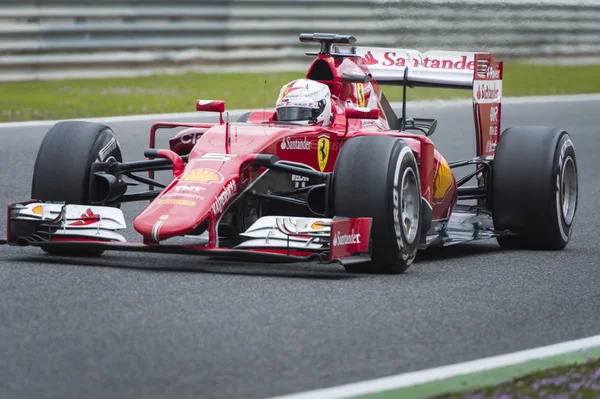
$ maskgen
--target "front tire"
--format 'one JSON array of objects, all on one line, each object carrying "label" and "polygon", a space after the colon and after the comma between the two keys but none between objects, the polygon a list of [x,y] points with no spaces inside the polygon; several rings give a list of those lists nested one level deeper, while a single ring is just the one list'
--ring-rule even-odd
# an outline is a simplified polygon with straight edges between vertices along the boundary
[{"label": "front tire", "polygon": [[344,266],[348,272],[359,273],[379,273],[392,274],[403,273],[414,261],[419,245],[422,224],[421,217],[421,190],[418,165],[412,150],[402,139],[384,136],[363,136],[350,139],[343,145],[334,167],[333,180],[333,203],[335,216],[344,217],[372,217],[370,250],[372,262]]},{"label": "front tire", "polygon": [[571,238],[578,201],[578,189],[577,166],[574,146],[568,133],[560,129],[544,127],[513,127],[502,132],[493,162],[492,195],[492,210],[494,225],[497,230],[509,230],[517,235],[497,237],[500,247],[515,249],[523,248],[549,250],[559,250],[565,248]]},{"label": "front tire", "polygon": [[[34,167],[31,191],[31,198],[45,202],[63,202],[67,204],[90,205],[89,190],[90,174],[92,162],[112,160],[122,162],[123,158],[119,144],[113,131],[106,125],[83,121],[65,121],[56,123],[46,134],[40,146]],[[105,251],[94,251],[78,252],[57,250],[42,246],[42,250],[53,255],[76,256],[99,256]]]}]

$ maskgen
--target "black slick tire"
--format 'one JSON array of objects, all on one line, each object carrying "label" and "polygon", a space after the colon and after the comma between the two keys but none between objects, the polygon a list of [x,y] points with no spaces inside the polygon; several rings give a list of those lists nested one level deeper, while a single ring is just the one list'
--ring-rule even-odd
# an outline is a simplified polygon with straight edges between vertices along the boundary
[{"label": "black slick tire", "polygon": [[[346,271],[354,273],[367,273],[396,274],[403,273],[413,262],[417,253],[421,231],[421,191],[418,166],[412,150],[402,139],[385,136],[360,136],[348,140],[343,146],[335,164],[333,176],[333,204],[335,217],[373,217],[370,240],[371,262],[345,265]],[[409,217],[404,219],[413,221],[408,228],[404,229],[403,214],[404,210]]]},{"label": "black slick tire", "polygon": [[574,146],[568,133],[560,129],[547,127],[514,127],[505,130],[500,137],[493,161],[492,186],[492,212],[495,230],[509,230],[516,235],[498,237],[497,240],[501,247],[511,249],[525,249],[558,250],[565,248],[571,238],[578,200],[577,166]]},{"label": "black slick tire", "polygon": [[[31,198],[47,202],[62,202],[69,204],[89,205],[90,201],[89,195],[89,183],[91,164],[97,161],[106,161],[112,158],[117,161],[122,162],[122,153],[114,132],[107,126],[95,123],[82,121],[66,121],[56,123],[46,134],[39,148],[34,167],[31,190]],[[42,246],[43,251],[54,255],[75,256],[100,256],[104,251],[66,252]]]}]

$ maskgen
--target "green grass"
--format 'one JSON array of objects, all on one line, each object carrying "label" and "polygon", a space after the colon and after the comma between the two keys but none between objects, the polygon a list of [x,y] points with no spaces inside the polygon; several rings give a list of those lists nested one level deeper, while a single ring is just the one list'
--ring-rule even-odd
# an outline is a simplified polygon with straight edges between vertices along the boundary
[{"label": "green grass", "polygon": [[551,397],[591,399],[600,397],[600,360],[596,360],[585,363],[559,367],[549,370],[534,373],[502,384],[464,393],[439,396],[434,399],[462,399],[467,398],[471,399],[498,398],[502,397],[523,398]]},{"label": "green grass", "polygon": [[[442,399],[477,399],[492,398],[496,399],[549,397],[550,398],[583,397],[600,397],[600,346],[596,346],[552,356],[535,358],[521,363],[472,372],[467,374],[444,378],[424,383],[418,384],[356,396],[356,399],[423,399],[427,398]],[[590,396],[591,392],[595,392],[595,396]]]},{"label": "green grass", "polygon": [[[293,73],[244,74],[234,73],[213,74],[191,73],[177,75],[162,75],[133,78],[119,78],[84,80],[41,81],[0,83],[0,122],[98,117],[102,116],[194,111],[195,99],[224,99],[228,109],[272,107],[281,86],[294,78],[303,77],[304,71]],[[570,66],[530,65],[506,62],[504,76],[504,96],[518,96],[593,93],[600,92],[600,66]],[[409,99],[435,99],[470,98],[470,91],[427,89],[411,89],[409,93]],[[401,89],[389,87],[384,89],[391,102],[401,100]],[[265,78],[267,82],[265,93]]]}]

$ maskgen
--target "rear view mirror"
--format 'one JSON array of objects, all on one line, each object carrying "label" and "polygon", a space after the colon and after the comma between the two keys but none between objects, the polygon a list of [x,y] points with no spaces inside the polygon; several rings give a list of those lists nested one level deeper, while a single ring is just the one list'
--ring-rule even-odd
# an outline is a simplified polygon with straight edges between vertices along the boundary
[{"label": "rear view mirror", "polygon": [[196,111],[215,112],[223,113],[225,110],[225,101],[219,100],[196,100]]},{"label": "rear view mirror", "polygon": [[346,108],[345,115],[347,119],[379,119],[379,108],[366,108],[354,107],[352,108]]},{"label": "rear view mirror", "polygon": [[218,112],[220,115],[220,123],[222,124],[224,123],[222,115],[225,110],[225,101],[221,100],[196,100],[196,111],[213,112]]},{"label": "rear view mirror", "polygon": [[374,120],[379,119],[379,108],[369,108],[353,107],[351,108],[346,108],[345,111],[346,123],[346,127],[344,137],[348,132],[348,119],[369,119]]}]

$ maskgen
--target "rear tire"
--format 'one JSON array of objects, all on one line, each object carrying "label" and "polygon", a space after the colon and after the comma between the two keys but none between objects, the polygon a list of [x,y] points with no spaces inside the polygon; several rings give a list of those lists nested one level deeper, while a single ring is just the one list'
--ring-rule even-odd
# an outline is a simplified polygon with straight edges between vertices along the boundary
[{"label": "rear tire", "polygon": [[493,162],[492,195],[492,212],[494,225],[497,230],[509,230],[518,235],[498,237],[497,241],[501,247],[515,249],[521,248],[551,250],[557,250],[565,248],[571,237],[578,200],[578,190],[577,167],[574,146],[568,133],[560,129],[544,127],[513,127],[502,132]]},{"label": "rear tire", "polygon": [[412,150],[402,139],[384,136],[363,136],[350,139],[343,145],[334,167],[333,180],[333,202],[335,215],[341,217],[373,217],[371,232],[371,262],[344,266],[351,273],[377,273],[394,274],[403,273],[414,261],[419,245],[422,224],[421,211],[421,191],[418,166]]},{"label": "rear tire", "polygon": [[[91,165],[97,161],[106,161],[112,158],[116,161],[122,162],[122,153],[114,132],[107,126],[95,123],[82,121],[66,121],[56,123],[46,134],[40,146],[34,167],[31,191],[31,198],[46,202],[63,202],[67,204],[90,205],[89,184]],[[42,250],[52,255],[75,256],[99,256],[105,251],[94,251],[78,252],[58,250],[42,246]]]}]

